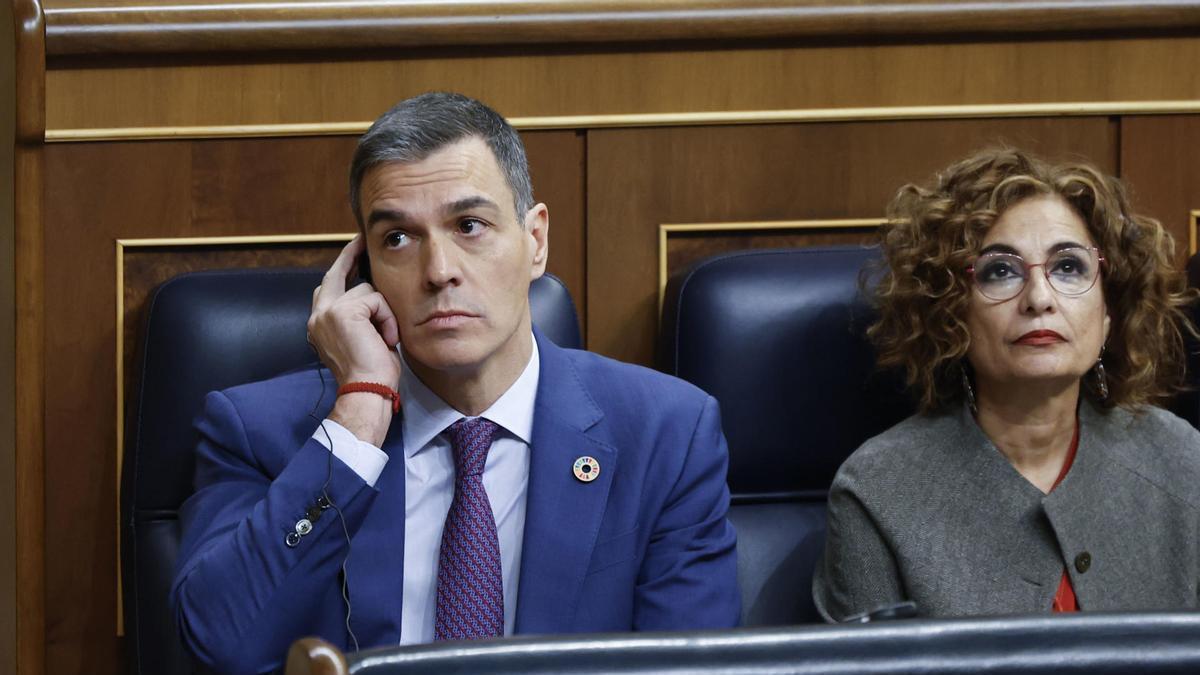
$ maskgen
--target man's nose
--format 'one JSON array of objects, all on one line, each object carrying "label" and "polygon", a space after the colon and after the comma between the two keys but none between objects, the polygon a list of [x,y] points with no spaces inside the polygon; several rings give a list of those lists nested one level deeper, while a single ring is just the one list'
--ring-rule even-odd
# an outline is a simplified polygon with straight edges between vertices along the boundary
[{"label": "man's nose", "polygon": [[432,288],[438,288],[449,285],[457,285],[461,279],[458,252],[453,243],[436,234],[427,239],[426,244],[423,248],[423,268],[426,284]]}]

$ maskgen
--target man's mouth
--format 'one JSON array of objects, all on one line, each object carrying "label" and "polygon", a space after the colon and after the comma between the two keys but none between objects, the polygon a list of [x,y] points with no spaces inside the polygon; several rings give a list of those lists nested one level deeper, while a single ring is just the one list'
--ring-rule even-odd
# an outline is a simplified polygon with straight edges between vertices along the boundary
[{"label": "man's mouth", "polygon": [[440,310],[432,313],[418,323],[417,326],[429,326],[437,328],[452,328],[460,326],[472,319],[477,318],[474,314],[461,310]]}]

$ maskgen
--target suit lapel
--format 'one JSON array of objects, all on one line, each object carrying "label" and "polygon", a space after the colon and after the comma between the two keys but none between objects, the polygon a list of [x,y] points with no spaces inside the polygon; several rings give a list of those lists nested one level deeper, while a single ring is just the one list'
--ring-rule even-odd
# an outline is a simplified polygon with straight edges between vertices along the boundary
[{"label": "suit lapel", "polygon": [[390,457],[375,485],[379,493],[360,529],[355,535],[346,566],[348,586],[352,609],[350,623],[361,648],[399,643],[401,629],[404,552],[405,498],[405,466],[404,462],[402,420],[398,417],[393,420],[382,448]]},{"label": "suit lapel", "polygon": [[[532,439],[524,537],[515,631],[523,633],[562,632],[569,629],[576,610],[617,467],[617,450],[588,433],[604,416],[587,392],[567,354],[535,330],[541,361]],[[573,463],[584,455],[596,459],[600,467],[600,475],[590,482],[582,482],[573,475]]]}]

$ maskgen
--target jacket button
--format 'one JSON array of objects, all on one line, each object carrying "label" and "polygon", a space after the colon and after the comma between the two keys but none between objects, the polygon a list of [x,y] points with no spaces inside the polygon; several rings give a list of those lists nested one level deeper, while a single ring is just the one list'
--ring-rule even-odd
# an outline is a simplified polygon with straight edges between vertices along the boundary
[{"label": "jacket button", "polygon": [[309,534],[313,528],[311,521],[306,518],[302,518],[295,523],[294,530],[295,533],[302,536]]},{"label": "jacket button", "polygon": [[290,548],[295,548],[300,542],[302,536],[293,531],[288,533],[285,538],[286,545]]},{"label": "jacket button", "polygon": [[1092,561],[1091,554],[1085,551],[1076,556],[1074,563],[1076,570],[1080,573],[1086,573],[1090,568]]}]

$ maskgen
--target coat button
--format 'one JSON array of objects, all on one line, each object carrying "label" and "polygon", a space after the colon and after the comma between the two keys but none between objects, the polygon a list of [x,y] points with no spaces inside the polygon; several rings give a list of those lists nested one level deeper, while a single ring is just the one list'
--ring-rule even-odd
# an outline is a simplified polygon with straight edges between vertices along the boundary
[{"label": "coat button", "polygon": [[293,531],[288,533],[285,538],[286,545],[290,548],[295,548],[300,542],[302,536]]},{"label": "coat button", "polygon": [[1090,553],[1085,551],[1076,556],[1074,563],[1076,570],[1080,573],[1086,573],[1090,568],[1092,560]]},{"label": "coat button", "polygon": [[302,518],[296,522],[294,529],[295,533],[301,536],[307,535],[311,532],[313,527],[311,522],[306,518]]}]

